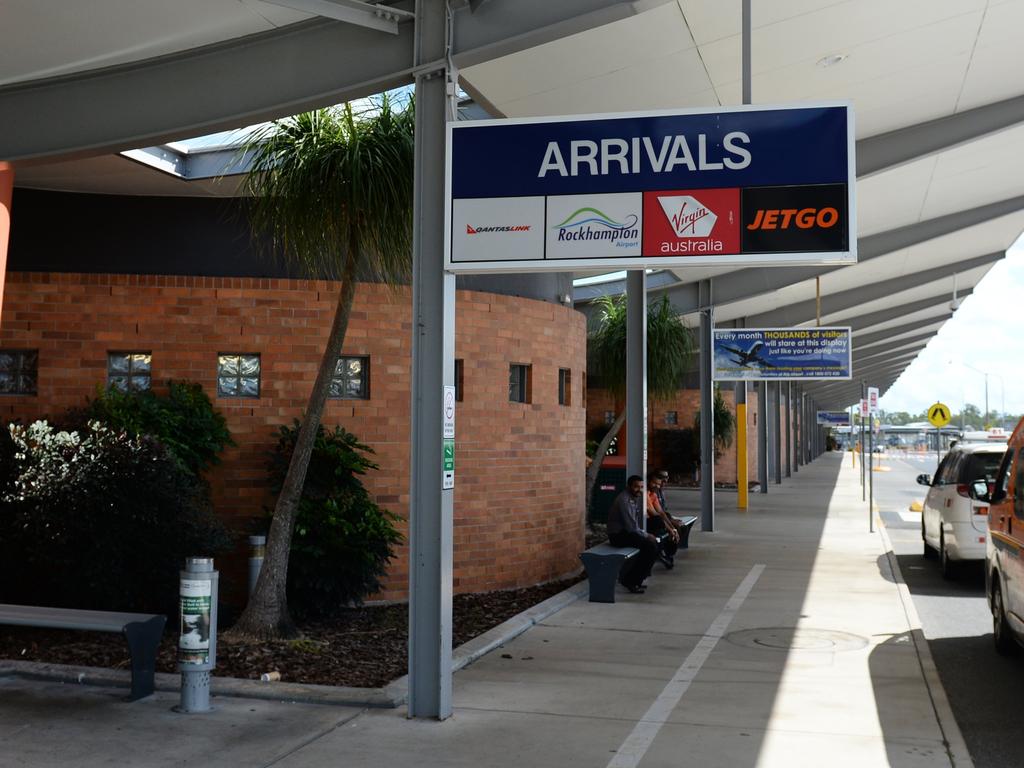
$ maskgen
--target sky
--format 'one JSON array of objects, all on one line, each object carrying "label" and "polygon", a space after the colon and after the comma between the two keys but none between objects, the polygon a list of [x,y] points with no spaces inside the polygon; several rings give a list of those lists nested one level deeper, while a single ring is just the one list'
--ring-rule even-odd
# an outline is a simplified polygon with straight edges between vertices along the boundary
[{"label": "sky", "polygon": [[1024,298],[1024,236],[1007,251],[1007,257],[997,262],[955,312],[879,402],[880,407],[886,411],[921,412],[938,400],[958,412],[966,401],[984,409],[986,372],[988,380],[989,409],[1017,414],[1024,413],[1024,388],[1019,383],[1024,381],[1024,334],[1011,309]]}]

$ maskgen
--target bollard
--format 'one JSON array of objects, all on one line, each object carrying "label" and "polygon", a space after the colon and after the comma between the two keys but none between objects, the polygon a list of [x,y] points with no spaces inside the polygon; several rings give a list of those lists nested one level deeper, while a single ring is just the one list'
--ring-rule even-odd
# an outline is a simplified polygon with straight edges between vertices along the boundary
[{"label": "bollard", "polygon": [[250,597],[253,593],[261,570],[265,554],[266,537],[261,535],[248,536],[250,547],[248,578],[248,593]]},{"label": "bollard", "polygon": [[210,672],[215,666],[216,656],[217,603],[219,573],[213,568],[213,558],[186,558],[185,568],[180,574],[180,631],[178,655],[178,668],[182,675],[180,702],[175,710],[182,713],[202,713],[211,711],[209,700]]}]

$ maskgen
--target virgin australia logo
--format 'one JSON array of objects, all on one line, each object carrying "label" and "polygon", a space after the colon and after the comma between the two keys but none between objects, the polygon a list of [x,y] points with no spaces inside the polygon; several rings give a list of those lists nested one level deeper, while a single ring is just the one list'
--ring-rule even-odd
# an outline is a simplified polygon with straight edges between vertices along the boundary
[{"label": "virgin australia logo", "polygon": [[637,226],[639,218],[636,214],[631,214],[623,221],[617,221],[595,208],[585,207],[575,211],[562,222],[551,227],[558,230],[558,241],[614,240],[616,246],[623,245],[620,241],[636,241],[640,235]]},{"label": "virgin australia logo", "polygon": [[659,202],[677,237],[709,237],[717,220],[717,215],[693,197],[685,195],[677,196],[658,197]]}]

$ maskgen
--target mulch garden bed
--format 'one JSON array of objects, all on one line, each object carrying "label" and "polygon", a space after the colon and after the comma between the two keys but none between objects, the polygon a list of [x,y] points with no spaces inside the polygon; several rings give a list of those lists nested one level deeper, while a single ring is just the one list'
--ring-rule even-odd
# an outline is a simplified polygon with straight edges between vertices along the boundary
[{"label": "mulch garden bed", "polygon": [[[283,682],[378,688],[407,673],[408,635],[408,605],[398,604],[348,609],[335,619],[300,623],[301,638],[288,641],[241,642],[229,641],[219,634],[216,676],[258,680],[262,673],[278,671]],[[0,658],[71,665],[129,669],[127,649],[123,640],[101,633],[0,627]],[[460,645],[581,580],[582,577],[522,589],[455,596],[453,604],[453,648]],[[176,628],[170,628],[161,645],[157,670],[161,672],[176,673]]]}]

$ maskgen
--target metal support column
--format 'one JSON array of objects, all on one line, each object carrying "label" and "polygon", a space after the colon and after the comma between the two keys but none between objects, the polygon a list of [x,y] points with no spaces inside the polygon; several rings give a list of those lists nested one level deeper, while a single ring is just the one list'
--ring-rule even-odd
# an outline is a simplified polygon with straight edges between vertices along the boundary
[{"label": "metal support column", "polygon": [[793,471],[797,472],[802,462],[801,452],[800,433],[803,422],[801,409],[803,401],[799,386],[797,386],[795,396],[795,406],[793,412],[794,421],[792,434],[794,463],[793,464]]},{"label": "metal support column", "polygon": [[769,426],[767,396],[767,381],[756,382],[758,398],[758,478],[760,494],[768,494],[768,430]]},{"label": "metal support column", "polygon": [[736,418],[737,448],[737,508],[741,510],[747,510],[749,502],[747,423],[747,383],[743,381],[738,381],[735,386]]},{"label": "metal support column", "polygon": [[771,406],[772,420],[773,454],[774,458],[773,465],[775,485],[782,485],[782,455],[781,412],[781,382],[774,382],[772,386],[772,402]]},{"label": "metal support column", "polygon": [[647,380],[646,375],[647,325],[646,270],[640,269],[627,272],[627,329],[626,352],[627,373],[626,418],[626,443],[627,475],[640,475],[646,484],[647,434]]},{"label": "metal support column", "polygon": [[[442,490],[443,386],[454,386],[455,276],[444,272],[444,179],[446,120],[456,117],[447,94],[456,77],[454,72],[439,68],[422,70],[416,75],[415,158],[412,297],[413,319],[411,426],[409,656],[408,717],[447,719],[452,713],[452,635],[453,489]],[[418,0],[416,7],[414,67],[446,60],[448,42],[445,0]]]},{"label": "metal support column", "polygon": [[701,488],[701,525],[704,532],[714,531],[715,514],[714,499],[714,423],[713,408],[714,394],[712,378],[712,360],[713,308],[712,283],[709,279],[699,282],[700,326],[700,390],[701,402],[700,406]]},{"label": "metal support column", "polygon": [[785,427],[786,443],[785,466],[785,475],[787,478],[792,476],[793,466],[792,462],[793,448],[793,434],[792,405],[793,388],[791,382],[786,382],[785,409]]}]

